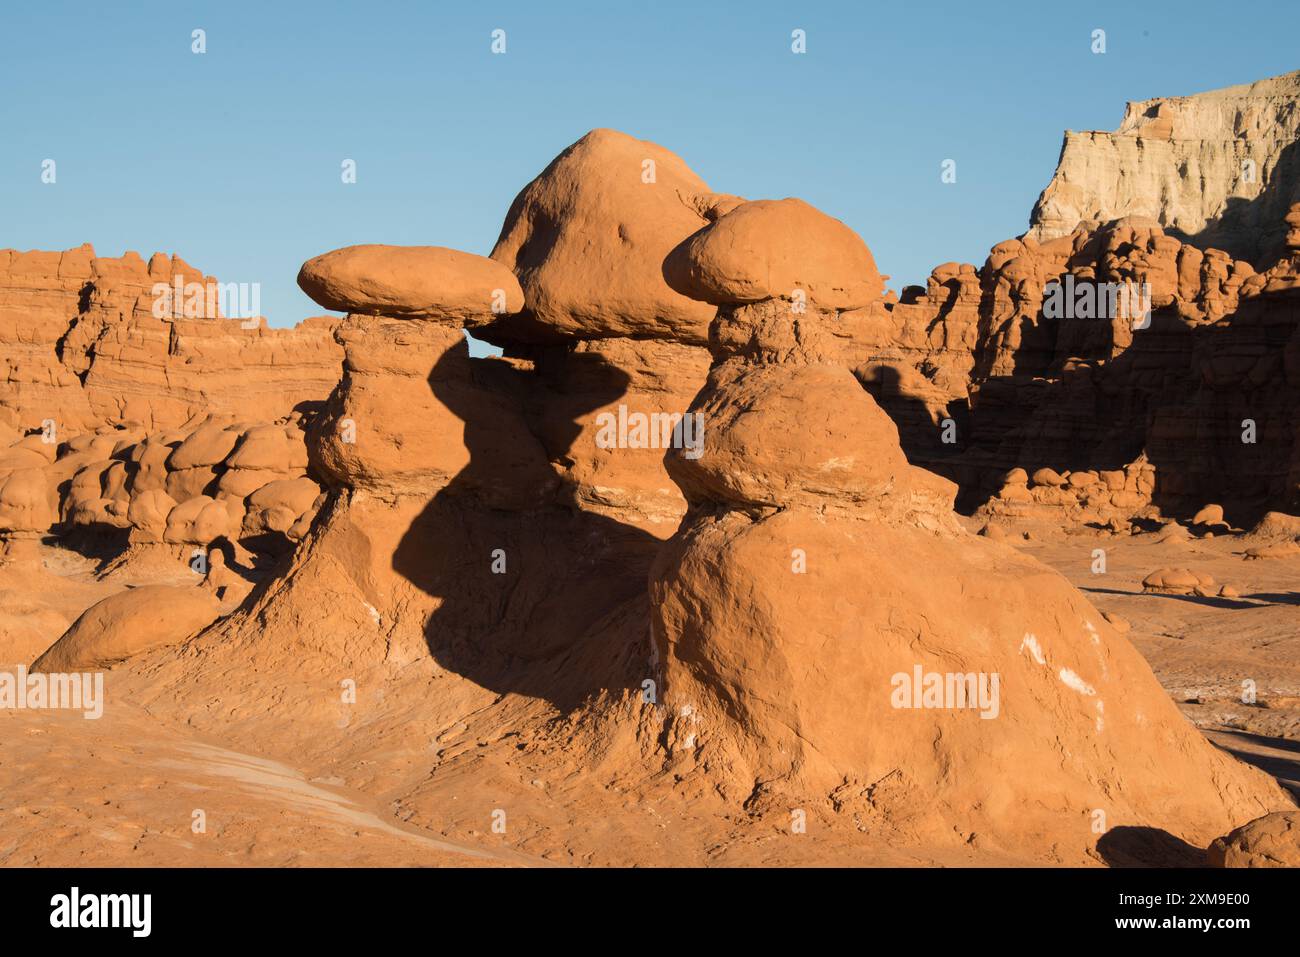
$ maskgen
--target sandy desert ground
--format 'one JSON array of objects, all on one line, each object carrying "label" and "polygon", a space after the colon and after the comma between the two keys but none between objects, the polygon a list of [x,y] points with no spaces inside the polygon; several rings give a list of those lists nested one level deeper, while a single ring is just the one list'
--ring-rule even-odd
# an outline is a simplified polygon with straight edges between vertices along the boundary
[{"label": "sandy desert ground", "polygon": [[[1,863],[11,866],[348,866],[550,866],[554,865],[655,866],[687,865],[1010,866],[1037,862],[982,849],[896,848],[865,819],[855,840],[819,840],[815,819],[805,835],[791,835],[784,809],[737,814],[701,795],[621,793],[582,767],[555,767],[549,748],[508,735],[478,741],[471,719],[433,735],[429,747],[409,747],[389,728],[369,729],[350,743],[349,754],[304,756],[293,744],[267,748],[262,736],[198,729],[163,702],[132,701],[133,677],[114,670],[108,676],[111,705],[99,721],[59,712],[0,712]],[[1300,558],[1246,561],[1238,534],[1189,539],[1188,544],[1158,544],[1155,533],[1119,536],[1089,530],[1070,535],[1038,527],[1014,546],[1059,571],[1101,610],[1131,622],[1130,637],[1186,717],[1216,745],[1269,773],[1300,798]],[[63,551],[50,549],[48,559],[67,589],[28,621],[70,621],[90,602],[112,589],[94,581],[92,563],[71,563]],[[1152,569],[1189,566],[1237,588],[1236,599],[1143,593],[1141,581]],[[1096,864],[1200,865],[1202,851],[1172,840],[1120,847]],[[520,825],[508,837],[491,834],[489,811],[504,802]],[[1107,549],[1108,573],[1093,575],[1093,548]],[[1242,704],[1242,682],[1249,678],[1259,687],[1255,705]],[[6,568],[0,574],[5,592],[22,589],[23,581]],[[207,813],[206,833],[192,832],[194,809]],[[41,640],[52,641],[61,629],[47,624]]]}]

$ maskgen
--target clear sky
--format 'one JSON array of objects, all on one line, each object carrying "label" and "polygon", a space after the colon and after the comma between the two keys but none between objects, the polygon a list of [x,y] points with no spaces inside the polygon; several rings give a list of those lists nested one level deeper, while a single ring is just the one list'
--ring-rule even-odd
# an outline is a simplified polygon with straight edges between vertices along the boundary
[{"label": "clear sky", "polygon": [[[851,225],[865,238],[894,288],[923,280],[934,265],[949,260],[982,262],[991,244],[1020,233],[1058,158],[1063,129],[1114,129],[1127,100],[1192,93],[1299,69],[1300,1],[1259,0],[1244,5],[1192,0],[933,2],[548,2],[492,3],[366,0],[83,3],[4,0],[0,13],[0,247],[60,249],[91,241],[99,254],[173,252],[225,282],[261,283],[263,311],[274,326],[322,312],[294,284],[300,262],[325,250],[356,243],[433,244],[489,253],[513,196],[562,149],[593,127],[613,127],[677,151],[715,190],[757,198],[801,197]],[[807,54],[791,53],[791,30],[806,30]],[[357,161],[357,183],[341,183],[343,160]],[[491,53],[491,32],[506,30],[506,54]],[[956,160],[957,183],[941,183],[943,160]],[[57,183],[40,182],[45,159],[57,161]],[[191,52],[194,29],[206,30],[207,53]],[[1106,53],[1091,53],[1091,33],[1106,30]]]}]

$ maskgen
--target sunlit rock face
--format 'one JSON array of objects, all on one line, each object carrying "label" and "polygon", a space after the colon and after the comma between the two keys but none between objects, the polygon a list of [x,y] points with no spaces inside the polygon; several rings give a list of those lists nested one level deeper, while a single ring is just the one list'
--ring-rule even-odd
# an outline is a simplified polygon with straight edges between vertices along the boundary
[{"label": "sunlit rock face", "polygon": [[1153,218],[1169,232],[1202,248],[1218,248],[1260,267],[1276,259],[1283,249],[1282,217],[1290,205],[1300,200],[1300,164],[1295,145],[1300,133],[1300,77],[1300,71],[1251,83],[1188,96],[1165,97],[1128,103],[1121,126],[1115,131],[1066,132],[1057,172],[1034,206],[1028,238],[1040,241],[1067,235],[1081,222],[1101,223],[1136,214]]}]

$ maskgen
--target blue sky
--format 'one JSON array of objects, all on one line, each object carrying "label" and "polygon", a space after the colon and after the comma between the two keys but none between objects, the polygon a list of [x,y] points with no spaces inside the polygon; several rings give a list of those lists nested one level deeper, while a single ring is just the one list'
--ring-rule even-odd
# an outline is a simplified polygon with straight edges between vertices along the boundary
[{"label": "blue sky", "polygon": [[[444,245],[487,254],[513,196],[562,149],[592,127],[609,126],[659,143],[680,154],[716,190],[758,198],[801,197],[850,224],[866,239],[894,287],[922,281],[934,265],[951,259],[982,262],[990,245],[1019,233],[1057,161],[1063,129],[1113,129],[1127,100],[1196,92],[1295,70],[1300,2],[1259,0],[1241,8],[1202,0],[1130,2],[776,2],[518,3],[367,2],[41,3],[3,4],[0,25],[0,247],[62,249],[90,241],[100,254],[174,252],[223,281],[261,283],[263,311],[274,326],[322,312],[293,283],[300,262],[330,248],[361,242]],[[807,31],[807,54],[789,52],[794,28]],[[41,162],[56,159],[57,184],[41,184]],[[507,54],[490,53],[490,33],[506,30]],[[357,161],[358,183],[342,184],[340,163]],[[941,183],[940,163],[957,160],[957,183]],[[191,53],[191,31],[206,30],[207,53]],[[1107,31],[1107,53],[1090,52],[1094,28]]]}]

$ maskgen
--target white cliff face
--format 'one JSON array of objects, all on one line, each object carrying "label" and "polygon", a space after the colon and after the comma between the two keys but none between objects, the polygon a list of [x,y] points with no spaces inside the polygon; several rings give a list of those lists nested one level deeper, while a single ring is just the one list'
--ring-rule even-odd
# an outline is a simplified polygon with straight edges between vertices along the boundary
[{"label": "white cliff face", "polygon": [[1284,217],[1289,206],[1300,199],[1300,71],[1252,83],[1189,96],[1165,98],[1129,103],[1118,131],[1066,132],[1057,172],[1034,206],[1028,237],[1039,241],[1069,234],[1079,222],[1103,222],[1133,215],[1155,218],[1167,232],[1203,248],[1216,247],[1261,266],[1271,264],[1283,253]]}]

